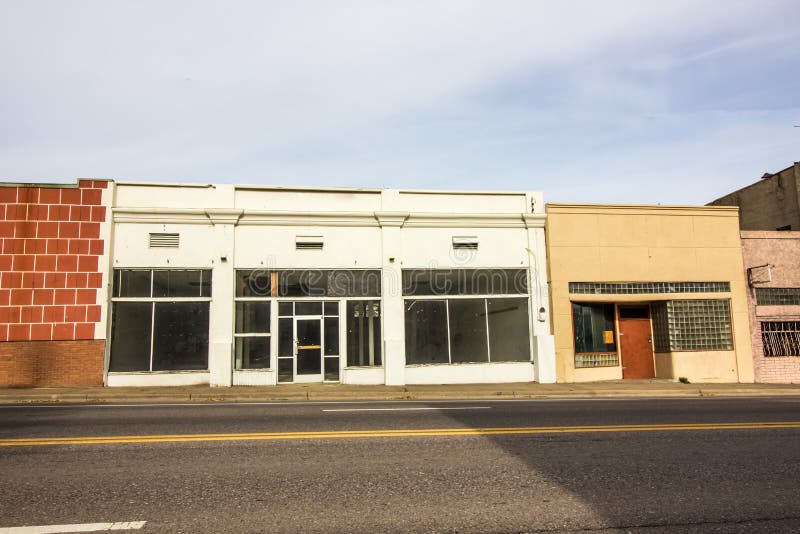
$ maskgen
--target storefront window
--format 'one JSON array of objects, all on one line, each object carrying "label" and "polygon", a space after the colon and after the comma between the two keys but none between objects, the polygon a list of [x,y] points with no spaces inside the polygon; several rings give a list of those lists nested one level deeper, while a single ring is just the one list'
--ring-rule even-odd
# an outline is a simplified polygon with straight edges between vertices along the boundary
[{"label": "storefront window", "polygon": [[528,306],[528,298],[477,298],[434,300],[423,299],[415,300],[407,299],[405,317],[406,359],[409,364],[432,363],[477,363],[530,360],[530,336]]},{"label": "storefront window", "polygon": [[347,366],[380,366],[382,362],[382,342],[380,301],[366,300],[347,301]]},{"label": "storefront window", "polygon": [[119,269],[114,272],[112,311],[111,355],[109,370],[113,372],[189,370],[204,370],[208,368],[208,348],[209,312],[211,289],[211,270],[168,270]]},{"label": "storefront window", "polygon": [[270,324],[270,317],[271,301],[237,301],[235,306],[234,365],[236,370],[249,369],[270,369],[270,345],[271,341]]},{"label": "storefront window", "polygon": [[614,304],[598,304],[572,303],[575,353],[605,353],[616,352],[614,310]]}]

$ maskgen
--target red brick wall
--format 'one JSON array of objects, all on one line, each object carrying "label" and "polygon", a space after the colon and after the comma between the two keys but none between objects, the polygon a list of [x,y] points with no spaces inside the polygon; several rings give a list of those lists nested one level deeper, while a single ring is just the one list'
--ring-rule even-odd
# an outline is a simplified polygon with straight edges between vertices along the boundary
[{"label": "red brick wall", "polygon": [[103,386],[104,340],[82,341],[46,341],[10,342],[0,343],[0,384],[4,387],[70,387]]},{"label": "red brick wall", "polygon": [[[43,343],[47,341],[90,340],[95,339],[95,324],[101,322],[101,304],[98,293],[103,283],[103,266],[99,264],[106,247],[101,235],[101,223],[106,221],[107,209],[102,203],[102,193],[108,186],[108,181],[80,180],[76,186],[20,185],[0,184],[0,359],[0,385],[22,384],[53,385],[57,383],[97,383],[98,372],[102,383],[102,357],[97,361],[93,344],[70,345]],[[29,348],[14,356],[14,349],[23,345],[1,342],[35,342],[37,349]],[[44,371],[45,363],[66,374],[63,379],[57,378],[57,371]],[[88,373],[83,381],[74,376],[82,369]],[[80,347],[91,347],[90,354],[80,356]],[[13,356],[14,364],[7,362],[7,356]],[[77,363],[68,363],[69,358],[77,358]]]}]

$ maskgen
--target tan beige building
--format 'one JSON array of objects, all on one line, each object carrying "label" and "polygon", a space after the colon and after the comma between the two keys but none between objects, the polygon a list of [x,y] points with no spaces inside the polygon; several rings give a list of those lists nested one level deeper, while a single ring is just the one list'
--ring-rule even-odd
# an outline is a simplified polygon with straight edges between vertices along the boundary
[{"label": "tan beige building", "polygon": [[559,383],[630,378],[685,378],[693,382],[753,382],[754,376],[748,321],[747,297],[736,207],[698,207],[548,204],[546,236],[549,265],[549,285],[556,358],[556,373]]}]

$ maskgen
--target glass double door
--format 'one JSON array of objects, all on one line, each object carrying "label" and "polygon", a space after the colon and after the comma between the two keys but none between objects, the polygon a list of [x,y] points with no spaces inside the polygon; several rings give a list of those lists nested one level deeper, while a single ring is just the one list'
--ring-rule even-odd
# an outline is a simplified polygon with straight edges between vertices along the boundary
[{"label": "glass double door", "polygon": [[[297,382],[339,381],[339,330],[338,303],[325,303],[326,315],[305,316],[297,315],[280,318],[281,323],[279,345],[285,348],[280,351],[278,359],[278,383]],[[304,312],[309,306],[297,306],[294,311]],[[304,305],[311,304],[323,304],[303,302]],[[316,311],[315,307],[310,308]]]}]

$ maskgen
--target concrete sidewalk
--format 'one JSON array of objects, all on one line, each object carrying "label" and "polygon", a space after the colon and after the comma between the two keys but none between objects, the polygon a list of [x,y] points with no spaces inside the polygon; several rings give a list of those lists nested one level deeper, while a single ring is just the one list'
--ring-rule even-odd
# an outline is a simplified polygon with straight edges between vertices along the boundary
[{"label": "concrete sidewalk", "polygon": [[514,383],[506,384],[434,385],[384,386],[357,386],[334,384],[292,384],[275,386],[215,388],[204,386],[183,387],[115,388],[60,388],[0,389],[0,404],[35,403],[166,403],[189,402],[238,402],[416,400],[563,398],[666,397],[777,396],[800,396],[800,384],[786,385],[760,384],[685,384],[662,380],[627,380],[621,381],[563,384]]}]

